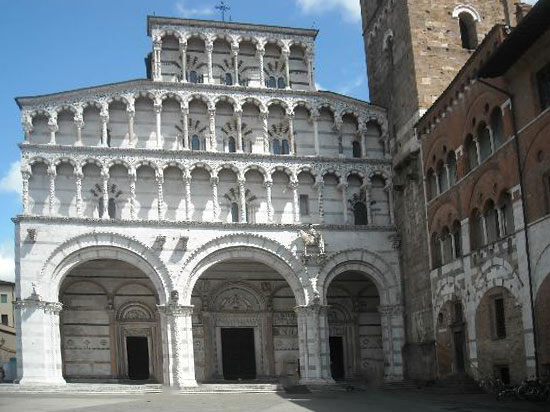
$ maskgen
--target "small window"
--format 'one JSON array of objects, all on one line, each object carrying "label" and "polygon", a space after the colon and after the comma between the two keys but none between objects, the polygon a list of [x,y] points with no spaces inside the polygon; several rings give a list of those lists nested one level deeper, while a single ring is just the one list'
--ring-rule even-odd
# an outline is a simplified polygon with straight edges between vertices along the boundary
[{"label": "small window", "polygon": [[270,76],[267,80],[266,82],[266,86],[269,88],[276,88],[276,80],[274,76]]},{"label": "small window", "polygon": [[506,323],[505,316],[504,297],[498,297],[494,299],[495,333],[495,337],[498,339],[502,339],[506,338]]},{"label": "small window", "polygon": [[453,225],[453,234],[452,232],[454,247],[454,258],[457,259],[461,257],[462,255],[462,247],[461,226],[460,224],[457,220]]},{"label": "small window", "polygon": [[232,202],[231,205],[231,218],[233,223],[235,223],[239,222],[239,207],[237,203],[236,202]]},{"label": "small window", "polygon": [[0,297],[0,303],[7,303],[7,294],[1,294]]},{"label": "small window", "polygon": [[193,135],[192,138],[192,150],[200,150],[200,140],[198,136],[199,135]]},{"label": "small window", "polygon": [[8,326],[9,325],[8,322],[8,315],[6,314],[2,314],[1,317],[1,321],[2,325]]},{"label": "small window", "polygon": [[198,83],[198,75],[196,71],[193,70],[189,72],[189,82],[194,84]]},{"label": "small window", "polygon": [[489,157],[492,153],[491,138],[489,130],[485,124],[481,123],[478,128],[478,140],[480,148],[479,150],[480,154],[480,161],[482,162]]},{"label": "small window", "polygon": [[474,168],[478,166],[478,159],[477,148],[476,143],[471,135],[469,135],[466,140],[465,147],[466,145],[466,149],[467,161],[468,171],[470,171],[474,169]]},{"label": "small window", "polygon": [[501,109],[498,107],[492,111],[490,122],[493,140],[495,148],[501,147],[505,140],[504,133],[503,118]]},{"label": "small window", "polygon": [[114,219],[116,218],[116,203],[114,198],[110,198],[108,202],[108,212],[109,218]]},{"label": "small window", "polygon": [[286,83],[284,78],[283,77],[279,77],[277,81],[277,87],[280,89],[284,89],[286,87]]},{"label": "small window", "polygon": [[364,202],[357,202],[354,206],[354,221],[355,225],[367,225],[368,223],[367,208]]},{"label": "small window", "polygon": [[281,154],[281,147],[280,142],[278,139],[274,139],[272,143],[273,154]]},{"label": "small window", "polygon": [[550,63],[547,63],[542,69],[537,72],[536,77],[539,95],[541,110],[542,111],[549,107],[550,107]]},{"label": "small window", "polygon": [[233,82],[231,73],[225,73],[225,85],[233,85]]},{"label": "small window", "polygon": [[234,138],[233,137],[229,137],[228,142],[228,152],[232,152],[230,153],[236,152],[236,143]]},{"label": "small window", "polygon": [[309,208],[309,196],[305,194],[300,194],[299,197],[299,212],[300,216],[309,216],[310,213]]},{"label": "small window", "polygon": [[464,49],[471,50],[477,48],[478,44],[477,34],[476,23],[473,16],[470,13],[464,12],[459,14],[459,23],[460,31],[462,46]]},{"label": "small window", "polygon": [[353,158],[361,158],[361,145],[359,142],[355,141],[352,144],[352,148]]},{"label": "small window", "polygon": [[282,147],[281,154],[289,154],[289,144],[288,140],[284,139],[282,141]]}]

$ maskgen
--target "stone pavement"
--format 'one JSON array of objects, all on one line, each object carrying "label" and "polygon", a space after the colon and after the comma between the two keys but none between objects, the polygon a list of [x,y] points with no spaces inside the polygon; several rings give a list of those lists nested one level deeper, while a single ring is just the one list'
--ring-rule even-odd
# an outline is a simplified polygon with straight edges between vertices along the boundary
[{"label": "stone pavement", "polygon": [[161,394],[127,395],[105,395],[99,394],[89,395],[0,393],[0,411],[37,412],[73,411],[78,412],[104,412],[108,411],[125,412],[135,412],[141,410],[151,410],[155,412],[174,411],[199,411],[203,412],[232,411],[261,411],[278,412],[282,411],[347,412],[363,411],[376,412],[380,411],[417,412],[445,411],[452,412],[512,411],[516,412],[529,411],[539,412],[548,411],[548,404],[537,404],[511,401],[502,403],[496,402],[491,395],[436,395],[415,391],[386,391],[373,389],[351,392],[332,392],[305,394],[270,393],[264,394],[185,394],[165,392]]}]

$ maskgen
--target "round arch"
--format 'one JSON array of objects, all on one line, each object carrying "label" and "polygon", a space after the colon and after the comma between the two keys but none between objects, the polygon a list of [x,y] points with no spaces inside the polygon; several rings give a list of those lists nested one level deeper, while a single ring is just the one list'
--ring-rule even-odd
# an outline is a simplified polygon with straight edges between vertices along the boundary
[{"label": "round arch", "polygon": [[158,295],[160,304],[166,304],[170,292],[173,288],[169,272],[162,261],[145,245],[129,237],[113,233],[92,233],[78,236],[68,240],[56,248],[46,261],[41,270],[37,287],[39,292],[46,301],[57,301],[60,287],[64,279],[72,269],[86,262],[97,259],[110,259],[124,261],[140,269],[151,280],[155,287]]},{"label": "round arch", "polygon": [[182,291],[182,305],[190,305],[192,291],[197,281],[204,272],[215,264],[232,259],[246,259],[256,261],[264,264],[275,270],[286,280],[294,294],[297,305],[305,305],[311,296],[305,288],[310,283],[302,265],[287,248],[280,244],[263,236],[249,235],[227,235],[213,240],[198,248],[184,263],[177,282],[177,289]]},{"label": "round arch", "polygon": [[352,271],[362,273],[374,283],[380,296],[380,302],[382,306],[400,304],[401,300],[400,285],[396,274],[391,266],[384,260],[374,253],[361,249],[354,249],[341,252],[335,255],[328,260],[322,268],[319,274],[317,285],[322,301],[326,303],[328,289],[332,281],[339,275],[345,272]]}]

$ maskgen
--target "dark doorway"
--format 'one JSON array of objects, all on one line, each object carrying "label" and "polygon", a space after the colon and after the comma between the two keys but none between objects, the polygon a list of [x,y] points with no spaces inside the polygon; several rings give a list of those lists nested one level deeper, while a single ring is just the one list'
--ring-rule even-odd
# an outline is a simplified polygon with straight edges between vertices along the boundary
[{"label": "dark doorway", "polygon": [[128,363],[128,378],[134,380],[144,380],[149,379],[149,364],[148,341],[147,337],[127,337],[126,340]]},{"label": "dark doorway", "polygon": [[465,371],[464,347],[465,344],[464,339],[464,331],[454,331],[454,340],[455,358],[456,372],[461,373]]},{"label": "dark doorway", "polygon": [[255,351],[254,338],[254,332],[253,328],[221,328],[222,351],[223,371],[224,379],[228,380],[247,379],[256,379]]},{"label": "dark doorway", "polygon": [[330,359],[331,373],[334,380],[343,380],[345,376],[344,362],[343,339],[342,337],[329,337],[330,355]]}]

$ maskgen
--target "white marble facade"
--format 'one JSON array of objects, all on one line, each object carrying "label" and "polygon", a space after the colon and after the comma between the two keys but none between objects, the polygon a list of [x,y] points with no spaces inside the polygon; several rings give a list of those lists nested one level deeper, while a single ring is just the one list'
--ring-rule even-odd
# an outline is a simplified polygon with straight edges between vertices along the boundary
[{"label": "white marble facade", "polygon": [[391,165],[386,117],[384,110],[344,96],[314,90],[313,65],[315,30],[151,17],[147,29],[153,40],[150,78],[43,96],[18,98],[25,136],[22,146],[23,214],[16,218],[16,251],[18,370],[20,384],[62,384],[68,380],[115,381],[132,377],[129,337],[147,338],[148,379],[179,388],[224,379],[229,357],[221,337],[225,329],[245,328],[253,332],[255,380],[290,378],[306,383],[326,383],[338,378],[402,380],[403,319],[398,251],[399,239],[394,228]]}]

